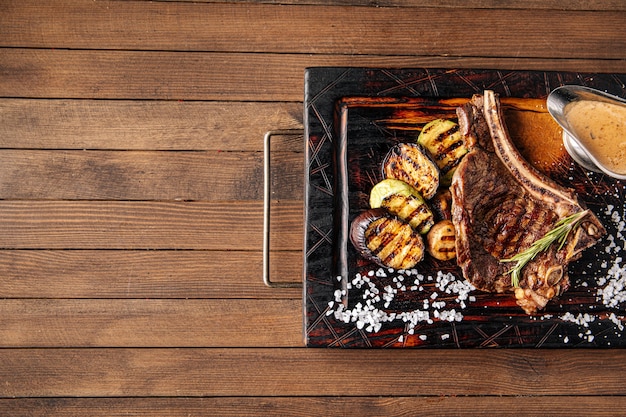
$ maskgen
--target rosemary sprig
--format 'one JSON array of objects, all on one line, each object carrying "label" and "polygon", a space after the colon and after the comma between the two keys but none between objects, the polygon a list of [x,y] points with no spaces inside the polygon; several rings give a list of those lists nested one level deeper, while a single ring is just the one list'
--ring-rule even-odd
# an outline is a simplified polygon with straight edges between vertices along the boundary
[{"label": "rosemary sprig", "polygon": [[588,214],[588,209],[574,214],[573,214],[558,221],[553,229],[549,231],[541,238],[536,241],[527,249],[510,258],[499,260],[502,262],[516,262],[513,268],[507,272],[511,274],[511,282],[514,287],[519,287],[519,283],[522,270],[526,264],[536,257],[540,253],[548,249],[552,243],[559,242],[558,251],[564,246],[571,230],[575,229],[583,218]]}]

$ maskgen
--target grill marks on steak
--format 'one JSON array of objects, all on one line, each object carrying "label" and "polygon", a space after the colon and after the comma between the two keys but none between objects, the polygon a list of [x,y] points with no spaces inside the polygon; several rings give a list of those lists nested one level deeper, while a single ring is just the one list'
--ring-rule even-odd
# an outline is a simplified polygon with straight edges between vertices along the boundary
[{"label": "grill marks on steak", "polygon": [[521,195],[506,192],[492,199],[493,206],[482,206],[486,213],[481,213],[480,207],[477,212],[478,218],[485,218],[485,223],[477,228],[480,234],[480,239],[484,249],[497,259],[508,259],[532,245],[532,243],[543,236],[550,229],[544,226],[557,222],[557,216],[546,206],[531,200],[527,200]]},{"label": "grill marks on steak", "polygon": [[594,214],[587,215],[579,228],[568,237],[567,243],[559,252],[554,245],[531,261],[523,269],[519,288],[512,288],[509,272],[513,264],[500,261],[523,251],[551,230],[559,219],[585,209],[573,191],[562,187],[538,172],[523,159],[511,141],[503,121],[499,101],[493,92],[487,90],[484,96],[474,96],[471,101],[457,110],[460,128],[470,149],[457,168],[450,188],[453,202],[452,218],[456,231],[457,261],[466,279],[480,290],[491,292],[514,291],[517,302],[529,315],[543,308],[550,299],[560,294],[570,286],[566,265],[580,256],[580,252],[594,243],[606,232]]}]

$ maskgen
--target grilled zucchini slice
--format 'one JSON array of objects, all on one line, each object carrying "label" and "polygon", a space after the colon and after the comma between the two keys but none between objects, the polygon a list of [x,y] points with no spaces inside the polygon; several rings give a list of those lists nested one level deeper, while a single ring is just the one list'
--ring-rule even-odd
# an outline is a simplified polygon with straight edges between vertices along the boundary
[{"label": "grilled zucchini slice", "polygon": [[391,148],[383,161],[382,168],[384,178],[388,178],[397,179],[405,182],[412,186],[427,200],[434,196],[439,186],[439,169],[437,165],[430,157],[427,152],[420,144],[412,143],[399,143]]},{"label": "grilled zucchini slice", "polygon": [[434,223],[434,215],[424,199],[414,187],[408,184],[403,181],[389,178],[377,183],[372,189],[370,193],[370,204],[371,208],[385,208],[390,213],[395,215],[406,222],[421,234],[426,234]]},{"label": "grilled zucchini slice", "polygon": [[408,269],[412,268],[423,259],[425,250],[424,242],[420,234],[415,231],[408,223],[388,213],[382,208],[366,210],[355,218],[352,223],[350,233],[350,240],[359,253],[365,258],[381,266],[397,269]]},{"label": "grilled zucchini slice", "polygon": [[455,235],[455,230],[452,221],[448,220],[442,220],[434,225],[430,230],[427,236],[427,252],[436,259],[444,261],[450,260],[456,258]]},{"label": "grilled zucchini slice", "polygon": [[454,171],[462,158],[468,151],[458,125],[456,122],[446,119],[435,119],[424,126],[418,137],[417,142],[423,146],[428,151],[440,170],[440,180],[442,185],[446,186],[450,185]]}]

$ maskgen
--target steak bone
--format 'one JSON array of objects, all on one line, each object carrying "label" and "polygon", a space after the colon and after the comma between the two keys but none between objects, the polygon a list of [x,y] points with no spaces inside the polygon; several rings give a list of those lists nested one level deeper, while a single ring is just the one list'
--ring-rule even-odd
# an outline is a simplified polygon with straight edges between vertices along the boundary
[{"label": "steak bone", "polygon": [[[470,150],[458,166],[450,188],[453,203],[452,218],[456,231],[457,260],[465,278],[480,290],[492,292],[514,292],[517,303],[529,315],[545,307],[549,300],[559,295],[569,287],[567,264],[580,257],[582,251],[596,243],[606,231],[593,213],[588,210],[573,190],[562,186],[538,171],[523,158],[513,143],[506,127],[499,98],[493,91],[485,91],[483,95],[475,95],[469,103],[457,109],[460,129]],[[560,249],[553,245],[526,264],[522,270],[519,286],[512,286],[509,272],[513,264],[502,261],[527,249],[547,232],[561,219],[582,211],[586,212],[575,232],[569,234],[565,246]]]}]

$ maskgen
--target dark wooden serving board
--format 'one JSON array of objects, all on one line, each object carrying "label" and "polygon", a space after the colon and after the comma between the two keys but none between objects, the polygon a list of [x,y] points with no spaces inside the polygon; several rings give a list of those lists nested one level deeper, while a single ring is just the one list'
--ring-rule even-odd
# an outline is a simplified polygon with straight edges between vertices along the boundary
[{"label": "dark wooden serving board", "polygon": [[[547,113],[544,99],[553,88],[566,84],[580,84],[601,89],[619,96],[626,96],[626,74],[585,74],[560,72],[418,69],[310,68],[306,74],[305,121],[307,144],[306,234],[304,292],[304,328],[306,345],[316,347],[613,347],[626,345],[626,332],[622,327],[626,305],[608,305],[597,292],[608,278],[616,278],[615,269],[623,270],[620,251],[614,247],[607,250],[611,238],[623,251],[625,242],[620,223],[626,216],[624,209],[625,183],[585,170],[574,163],[563,149],[560,129]],[[458,300],[455,293],[445,295],[446,280],[463,283],[461,273],[453,262],[438,262],[428,258],[410,275],[380,269],[362,259],[347,240],[346,227],[356,215],[367,208],[369,190],[380,178],[380,161],[394,143],[414,141],[423,125],[434,118],[455,118],[455,107],[486,89],[494,90],[501,96],[507,125],[520,151],[535,167],[561,184],[575,189],[583,201],[596,213],[607,229],[608,236],[568,267],[572,286],[564,295],[550,302],[546,309],[535,316],[527,316],[516,304],[512,294],[488,294],[477,291],[470,292],[471,299]],[[392,299],[372,301],[376,314],[384,314],[387,320],[373,327],[370,320],[345,320],[345,312],[357,314],[372,288],[395,295]],[[426,311],[430,320],[410,320]],[[362,284],[358,275],[368,277],[370,284]]]}]

